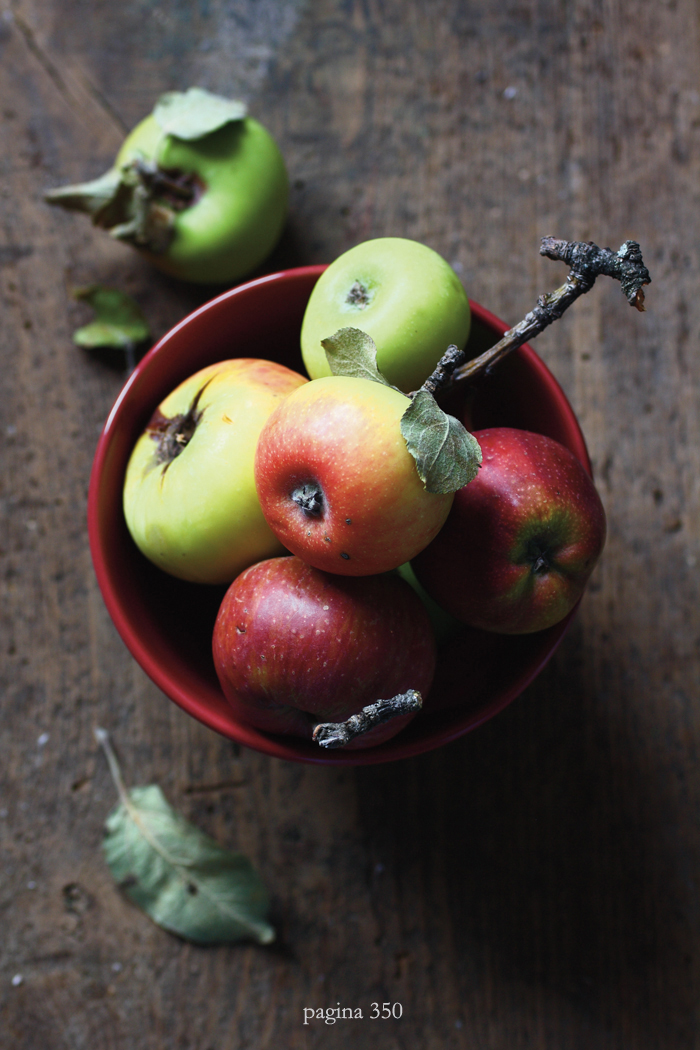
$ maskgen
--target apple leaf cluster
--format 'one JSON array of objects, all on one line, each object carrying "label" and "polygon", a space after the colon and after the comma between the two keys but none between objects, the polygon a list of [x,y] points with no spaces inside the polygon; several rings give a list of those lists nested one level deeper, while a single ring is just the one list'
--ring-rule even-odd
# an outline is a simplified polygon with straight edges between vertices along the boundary
[{"label": "apple leaf cluster", "polygon": [[[193,193],[186,183],[159,169],[156,163],[142,154],[123,164],[114,166],[101,176],[89,182],[60,188],[48,192],[44,198],[49,202],[73,210],[85,211],[92,216],[95,225],[108,230],[117,238],[125,239],[133,227],[142,230],[146,219],[140,212],[149,213],[145,203],[153,196],[154,183],[160,191],[167,190],[173,195],[189,202]],[[169,136],[188,142],[201,140],[233,121],[242,121],[247,115],[247,105],[239,100],[230,100],[193,86],[185,92],[170,91],[160,96],[150,116],[159,129],[162,138]],[[143,243],[150,243],[154,237],[141,232]]]},{"label": "apple leaf cluster", "polygon": [[274,940],[276,933],[267,921],[269,904],[265,886],[245,855],[227,850],[188,821],[168,804],[159,786],[155,784],[126,789],[106,730],[97,728],[94,733],[105,752],[121,800],[107,818],[103,850],[110,871],[128,898],[160,926],[185,939],[198,944],[232,943],[251,938],[264,945]]}]

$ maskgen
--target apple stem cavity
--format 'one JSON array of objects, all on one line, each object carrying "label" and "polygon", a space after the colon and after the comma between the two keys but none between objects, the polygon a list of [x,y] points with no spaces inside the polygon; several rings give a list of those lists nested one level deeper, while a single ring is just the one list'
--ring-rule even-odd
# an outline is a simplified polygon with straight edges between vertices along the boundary
[{"label": "apple stem cavity", "polygon": [[163,473],[167,469],[171,462],[181,453],[191,440],[203,415],[203,411],[197,408],[202,395],[211,380],[210,378],[199,390],[193,399],[186,413],[169,418],[165,416],[157,409],[146,428],[157,443],[156,458],[158,462],[163,464]]},{"label": "apple stem cavity", "polygon": [[542,575],[549,571],[550,567],[550,563],[547,557],[542,552],[538,552],[532,564],[532,571],[534,575]]},{"label": "apple stem cavity", "polygon": [[291,500],[296,503],[307,516],[313,518],[317,518],[321,516],[324,510],[325,502],[323,492],[317,483],[306,483],[293,490],[290,495]]},{"label": "apple stem cavity", "polygon": [[132,162],[132,167],[141,179],[145,187],[160,198],[165,200],[174,210],[183,210],[201,196],[204,188],[203,184],[196,174],[174,170],[163,170],[155,162],[140,158]]},{"label": "apple stem cavity", "polygon": [[351,716],[343,723],[323,723],[316,725],[311,738],[323,748],[332,749],[343,747],[359,736],[395,717],[416,713],[422,709],[422,696],[417,690],[409,690],[390,699],[379,700],[365,707],[357,714]]},{"label": "apple stem cavity", "polygon": [[617,252],[609,248],[600,248],[592,242],[568,241],[545,236],[541,241],[540,254],[553,260],[565,262],[570,268],[565,283],[554,291],[540,296],[535,307],[495,345],[474,359],[449,371],[443,363],[452,349],[448,349],[428,382],[435,381],[434,393],[448,388],[456,383],[471,382],[489,371],[512,351],[534,338],[555,321],[559,319],[573,302],[592,288],[598,276],[608,276],[619,281],[629,304],[640,311],[644,311],[644,286],[651,283],[651,277],[643,261],[640,245],[636,241],[626,240]]},{"label": "apple stem cavity", "polygon": [[346,303],[356,307],[363,311],[370,303],[372,298],[370,294],[369,289],[358,280],[356,280],[351,287],[346,298]]},{"label": "apple stem cavity", "polygon": [[204,192],[205,186],[196,174],[160,168],[154,161],[140,157],[118,169],[112,169],[94,181],[58,188],[45,194],[46,202],[89,214],[95,226],[107,230],[112,237],[149,250],[157,255],[166,252],[173,238],[175,215],[196,203]]}]

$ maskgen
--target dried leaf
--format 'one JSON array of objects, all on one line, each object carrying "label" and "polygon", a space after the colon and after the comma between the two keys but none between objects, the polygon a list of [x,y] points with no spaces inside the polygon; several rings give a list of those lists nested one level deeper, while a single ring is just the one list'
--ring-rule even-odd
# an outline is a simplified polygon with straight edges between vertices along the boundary
[{"label": "dried leaf", "polygon": [[226,99],[198,87],[191,87],[186,92],[170,91],[160,96],[151,114],[164,132],[182,140],[192,141],[200,139],[230,122],[244,119],[247,114],[247,105],[242,101]]},{"label": "dried leaf", "polygon": [[274,939],[275,931],[267,922],[268,898],[261,880],[246,857],[223,848],[170,807],[157,784],[126,790],[106,731],[98,728],[94,734],[104,748],[121,800],[108,818],[103,846],[108,866],[127,896],[160,926],[185,939],[200,944],[230,943],[251,938],[265,945]]},{"label": "dried leaf", "polygon": [[84,183],[60,187],[46,192],[43,197],[48,203],[61,206],[69,210],[87,213],[92,217],[95,225],[100,225],[104,222],[103,215],[113,206],[119,195],[122,182],[122,174],[115,168],[111,168],[98,178]]},{"label": "dried leaf", "polygon": [[331,370],[334,375],[362,378],[386,385],[390,385],[377,367],[377,354],[376,345],[371,337],[362,330],[350,327],[338,330],[332,337],[321,340]]},{"label": "dried leaf", "polygon": [[73,334],[73,340],[77,345],[89,349],[112,348],[126,349],[147,341],[150,335],[148,323],[135,301],[128,294],[99,284],[73,290],[73,296],[91,306],[95,313],[95,319],[90,323],[76,330]]},{"label": "dried leaf", "polygon": [[480,447],[477,441],[456,418],[444,412],[429,392],[423,389],[416,393],[401,420],[401,431],[409,451],[415,459],[419,475],[429,492],[444,494],[457,491],[476,477],[482,457]]}]

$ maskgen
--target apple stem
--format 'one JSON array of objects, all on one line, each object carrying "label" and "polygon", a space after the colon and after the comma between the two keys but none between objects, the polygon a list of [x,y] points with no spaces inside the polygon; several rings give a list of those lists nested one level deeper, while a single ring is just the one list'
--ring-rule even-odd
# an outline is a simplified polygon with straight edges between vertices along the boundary
[{"label": "apple stem", "polygon": [[[534,309],[518,324],[507,332],[499,342],[476,358],[446,373],[444,381],[439,380],[433,393],[459,382],[469,382],[488,372],[508,354],[535,337],[561,316],[577,298],[591,289],[597,277],[603,275],[620,281],[624,293],[630,305],[644,312],[644,286],[651,283],[649,272],[643,262],[640,244],[631,240],[625,241],[617,252],[607,248],[600,248],[592,242],[567,241],[545,236],[541,241],[540,254],[556,261],[562,261],[571,267],[565,283],[554,291],[540,296]],[[442,364],[452,348],[449,348],[430,379],[438,375]]]},{"label": "apple stem", "polygon": [[[454,372],[463,362],[466,356],[465,351],[459,349],[456,345],[451,344],[440,359],[435,369],[422,385],[421,389],[425,390],[433,395],[450,384]],[[413,397],[417,391],[408,395]]]},{"label": "apple stem", "polygon": [[167,171],[161,168],[153,161],[138,158],[132,162],[132,167],[144,185],[154,196],[158,195],[166,198],[170,206],[177,210],[182,210],[193,203],[201,186],[197,177],[191,174],[177,171]]},{"label": "apple stem", "polygon": [[108,231],[113,237],[147,249],[156,254],[165,252],[173,239],[175,214],[197,202],[204,189],[204,185],[197,175],[177,170],[163,170],[154,161],[138,158],[117,169],[112,168],[97,179],[85,183],[57,188],[43,195],[46,201],[70,210],[85,212],[91,216],[93,224]]},{"label": "apple stem", "polygon": [[357,714],[351,716],[343,723],[323,723],[315,726],[312,737],[320,746],[329,749],[343,747],[358,736],[395,717],[418,712],[422,707],[422,696],[417,690],[409,690],[390,699],[379,700],[365,707]]},{"label": "apple stem", "polygon": [[147,430],[157,443],[156,457],[158,462],[164,464],[163,471],[167,470],[168,466],[183,450],[192,438],[203,415],[203,410],[197,409],[200,399],[204,391],[211,381],[210,378],[198,391],[194,397],[186,413],[177,415],[171,418],[164,417],[157,408],[147,426]]},{"label": "apple stem", "polygon": [[368,288],[357,279],[350,289],[346,298],[346,302],[361,309],[365,309],[369,304],[371,300]]},{"label": "apple stem", "polygon": [[316,483],[307,483],[295,489],[291,494],[291,498],[301,509],[308,517],[317,518],[323,513],[324,505],[323,491]]}]

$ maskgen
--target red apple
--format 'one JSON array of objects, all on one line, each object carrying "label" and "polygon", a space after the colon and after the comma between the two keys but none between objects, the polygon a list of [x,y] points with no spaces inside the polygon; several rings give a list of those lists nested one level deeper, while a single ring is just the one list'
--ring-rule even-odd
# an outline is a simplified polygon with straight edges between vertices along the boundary
[{"label": "red apple", "polygon": [[316,568],[344,575],[368,575],[388,571],[410,560],[435,537],[447,517],[454,495],[429,492],[420,477],[400,429],[401,418],[411,400],[392,387],[360,377],[334,376],[311,381],[291,394],[270,416],[260,435],[256,452],[255,477],[258,496],[267,523],[283,545]]},{"label": "red apple", "polygon": [[541,435],[509,428],[494,428],[475,432],[484,458],[476,479],[456,493],[450,515],[436,539],[411,562],[418,580],[437,603],[458,619],[474,627],[510,634],[528,633],[544,629],[562,620],[577,603],[604,546],[606,527],[604,509],[593,482],[579,461],[562,444]]},{"label": "red apple", "polygon": [[[355,578],[320,572],[293,556],[268,559],[246,569],[228,588],[217,617],[213,637],[213,656],[222,691],[239,718],[265,731],[310,738],[317,723],[343,721],[369,704],[414,689],[426,696],[435,670],[436,646],[427,611],[410,586],[396,574]],[[411,719],[411,714],[400,716],[374,728],[347,746],[373,746],[395,735]]]}]

